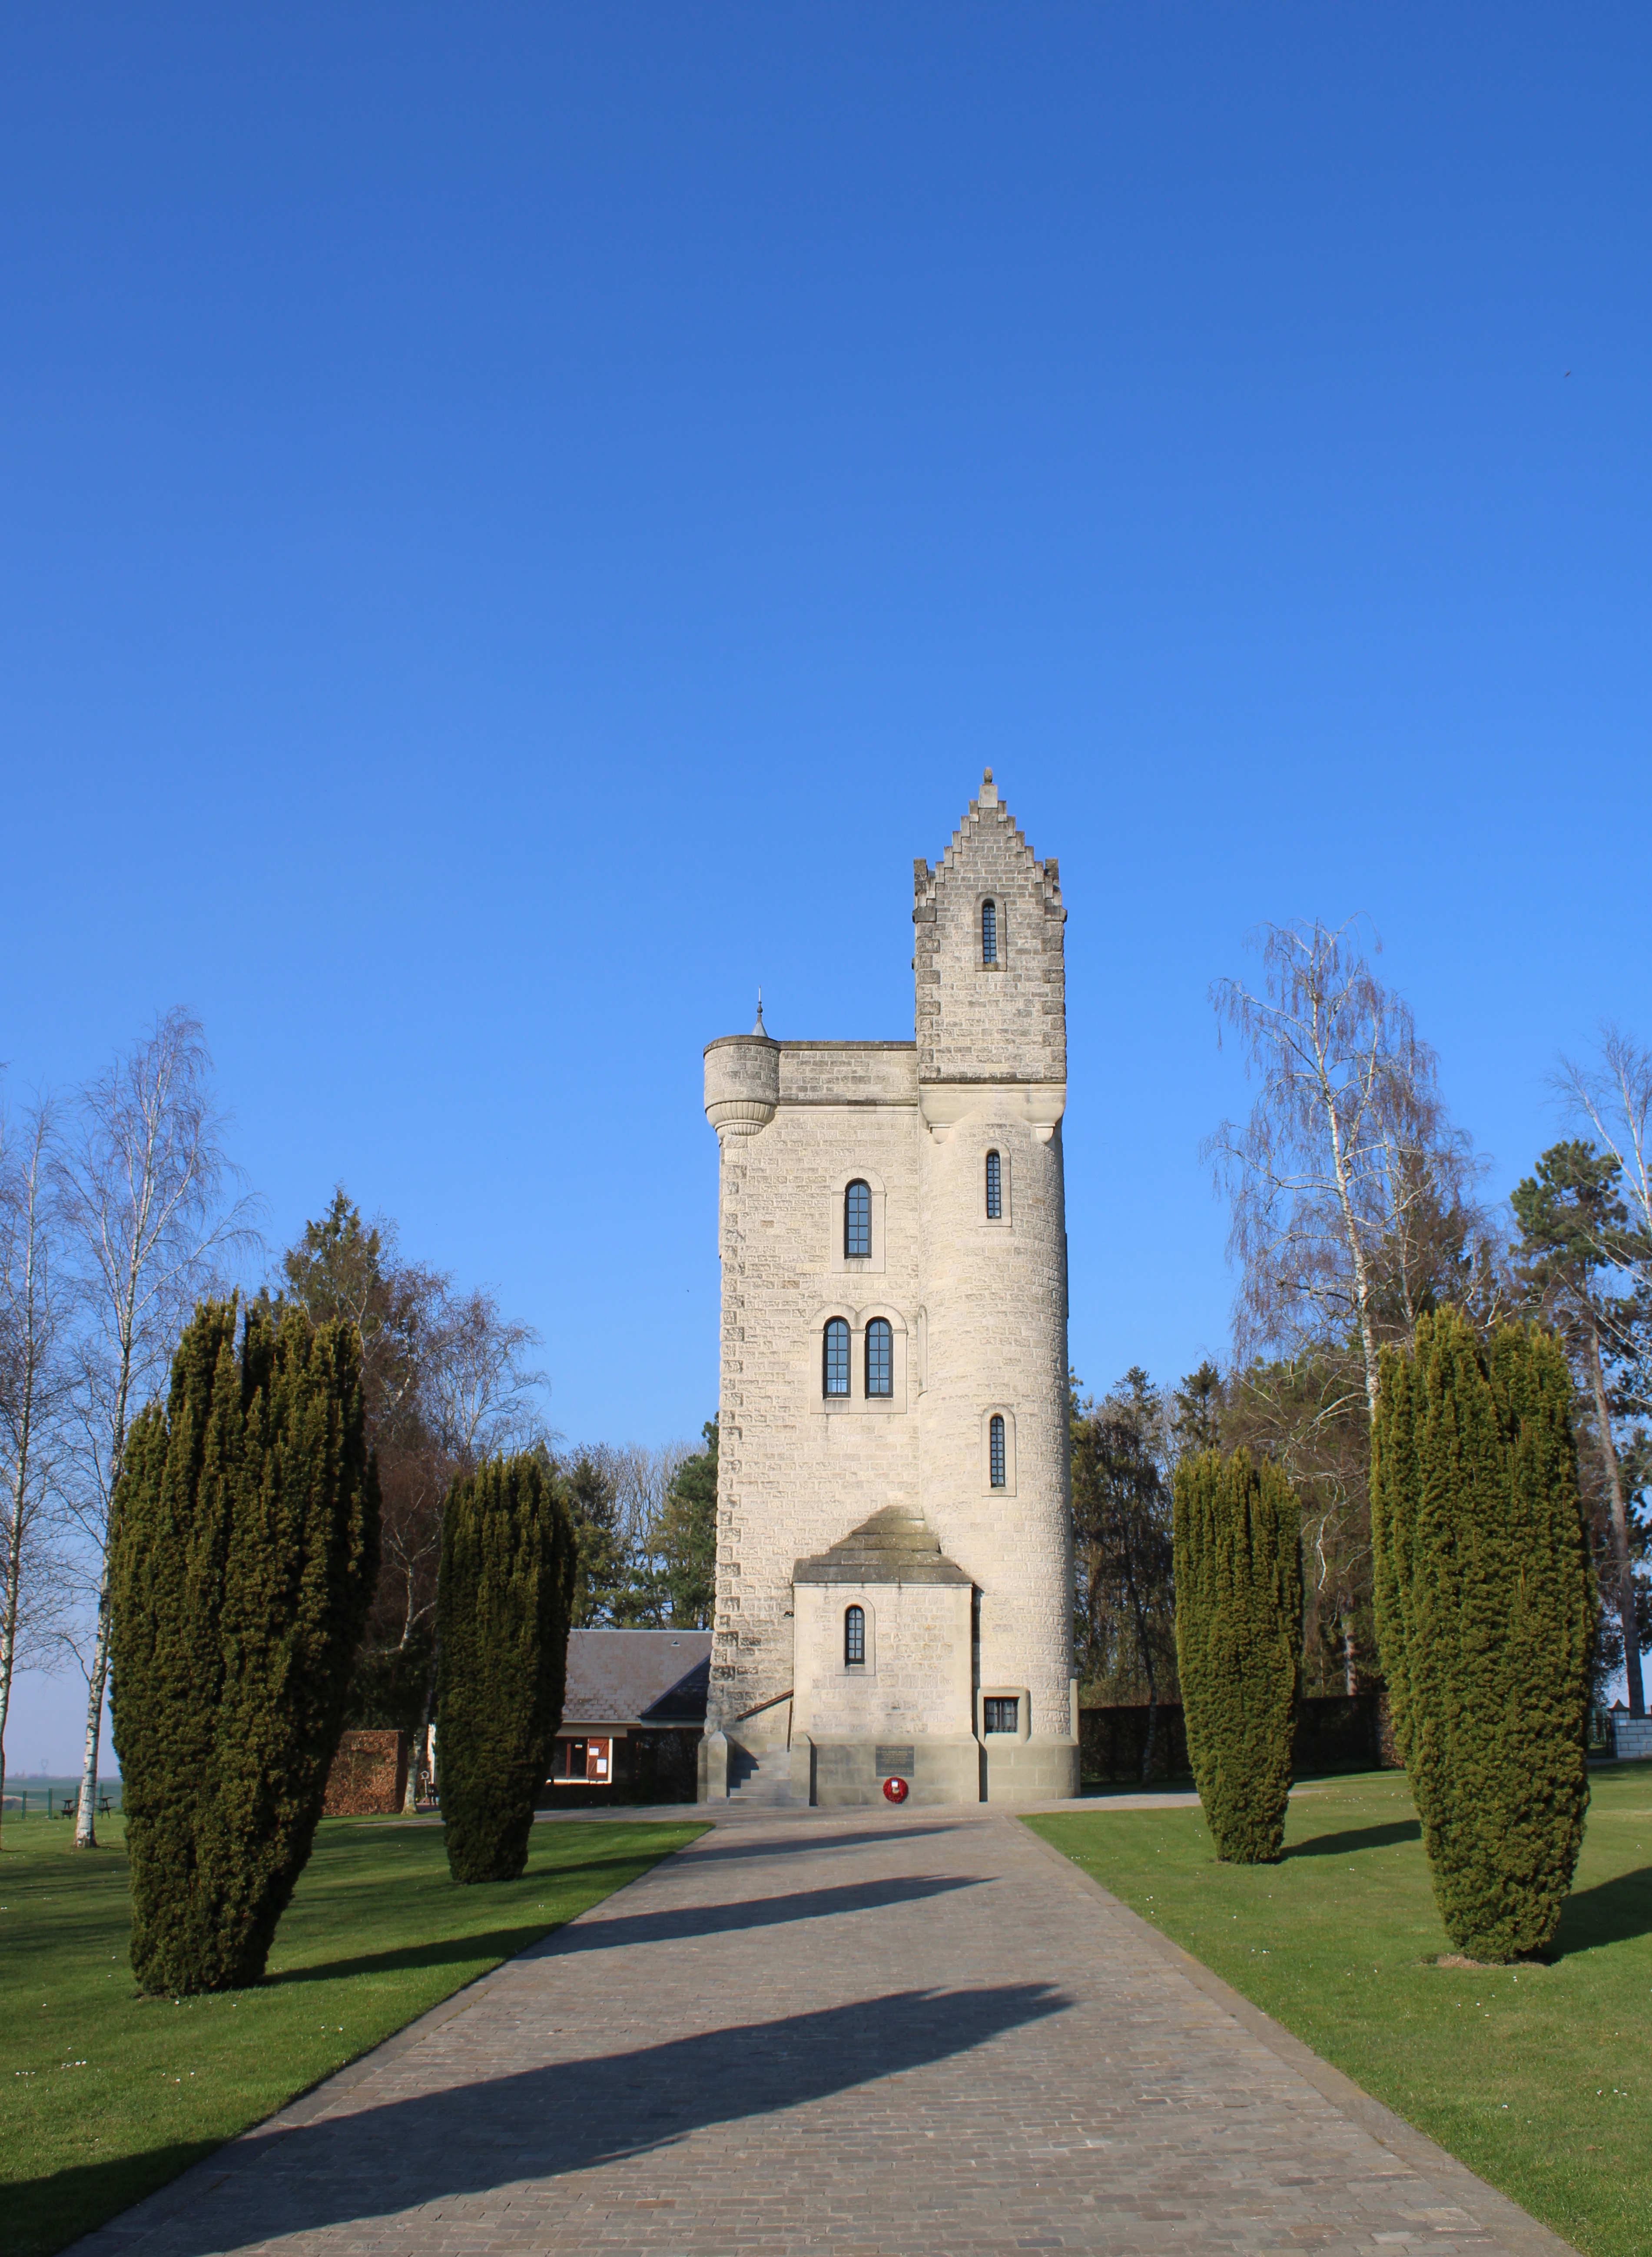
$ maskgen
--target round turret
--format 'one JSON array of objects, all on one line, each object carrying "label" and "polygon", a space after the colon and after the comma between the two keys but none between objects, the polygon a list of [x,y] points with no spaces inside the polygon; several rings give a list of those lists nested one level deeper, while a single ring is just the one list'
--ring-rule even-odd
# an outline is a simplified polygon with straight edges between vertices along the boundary
[{"label": "round turret", "polygon": [[764,1034],[725,1037],[711,1043],[705,1051],[705,1107],[709,1121],[720,1136],[746,1136],[758,1133],[773,1117],[778,1102],[780,1044]]}]

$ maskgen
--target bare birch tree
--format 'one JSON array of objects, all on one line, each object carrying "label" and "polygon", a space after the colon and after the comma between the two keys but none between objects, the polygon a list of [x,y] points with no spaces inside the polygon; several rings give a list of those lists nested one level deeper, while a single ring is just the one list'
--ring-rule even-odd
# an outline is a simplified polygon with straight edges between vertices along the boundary
[{"label": "bare birch tree", "polygon": [[[1551,1083],[1570,1108],[1592,1127],[1603,1147],[1617,1159],[1620,1171],[1619,1188],[1648,1243],[1652,1245],[1652,1051],[1638,1045],[1609,1022],[1599,1030],[1599,1063],[1590,1066],[1563,1057]],[[1637,1280],[1643,1289],[1652,1289],[1652,1277]]]},{"label": "bare birch tree", "polygon": [[111,1500],[122,1470],[131,1417],[160,1388],[179,1331],[197,1298],[229,1262],[257,1246],[253,1201],[244,1194],[219,1141],[225,1122],[211,1088],[211,1063],[199,1021],[180,1008],[165,1015],[82,1093],[77,1133],[53,1169],[58,1204],[78,1274],[81,1319],[76,1396],[80,1444],[67,1502],[82,1542],[91,1620],[76,1649],[88,1684],[88,1712],[75,1847],[94,1847],[102,1715],[109,1659],[108,1543]]},{"label": "bare birch tree", "polygon": [[[1613,1432],[1613,1412],[1644,1416],[1652,1407],[1648,1367],[1652,1362],[1652,1053],[1608,1021],[1599,1029],[1596,1061],[1590,1064],[1563,1057],[1551,1083],[1572,1113],[1588,1123],[1619,1170],[1615,1190],[1625,1204],[1629,1229],[1612,1233],[1609,1243],[1598,1242],[1594,1250],[1627,1281],[1630,1291],[1616,1302],[1599,1302],[1593,1313],[1590,1377],[1598,1444],[1605,1469],[1627,1686],[1632,1714],[1643,1712],[1638,1600],[1645,1595],[1630,1560],[1631,1532],[1624,1471]],[[1634,1383],[1619,1386],[1608,1398],[1600,1355],[1602,1329],[1623,1376]],[[1631,1447],[1644,1476],[1647,1436],[1637,1429]]]},{"label": "bare birch tree", "polygon": [[1202,1147],[1230,1201],[1230,1253],[1242,1266],[1236,1331],[1241,1355],[1357,1340],[1368,1413],[1374,1417],[1381,1336],[1409,1334],[1422,1311],[1440,1297],[1445,1272],[1471,1270],[1489,1232],[1472,1191],[1485,1166],[1449,1121],[1438,1091],[1436,1056],[1418,1035],[1407,1005],[1374,977],[1361,945],[1358,919],[1332,930],[1316,920],[1263,927],[1252,943],[1262,961],[1259,984],[1223,979],[1211,988],[1212,1005],[1244,1043],[1246,1069],[1261,1085],[1247,1122],[1224,1121]]},{"label": "bare birch tree", "polygon": [[523,1450],[549,1437],[542,1418],[541,1398],[548,1376],[526,1361],[541,1339],[531,1326],[505,1317],[493,1291],[482,1287],[460,1295],[447,1288],[435,1310],[425,1346],[426,1381],[433,1419],[458,1470],[466,1473],[483,1459],[506,1450]]},{"label": "bare birch tree", "polygon": [[1220,1020],[1243,1040],[1246,1070],[1260,1085],[1247,1121],[1224,1121],[1202,1147],[1231,1203],[1229,1254],[1240,1266],[1234,1327],[1237,1361],[1223,1432],[1267,1451],[1283,1464],[1303,1501],[1310,1643],[1335,1652],[1346,1692],[1358,1691],[1361,1625],[1368,1636],[1371,1597],[1368,1468],[1381,1345],[1411,1339],[1420,1315],[1444,1301],[1468,1307],[1483,1325],[1499,1313],[1509,1291],[1499,1238],[1475,1192],[1486,1165],[1450,1120],[1438,1090],[1436,1058],[1417,1032],[1408,1006],[1375,977],[1369,959],[1380,946],[1357,919],[1333,930],[1316,920],[1261,927],[1250,944],[1260,958],[1259,981],[1218,980],[1210,994]]},{"label": "bare birch tree", "polygon": [[0,1811],[4,1808],[6,1731],[14,1673],[48,1656],[60,1587],[52,1510],[61,1417],[67,1391],[61,1283],[54,1272],[55,1245],[49,1179],[55,1124],[52,1105],[45,1100],[11,1121],[0,1112]]}]

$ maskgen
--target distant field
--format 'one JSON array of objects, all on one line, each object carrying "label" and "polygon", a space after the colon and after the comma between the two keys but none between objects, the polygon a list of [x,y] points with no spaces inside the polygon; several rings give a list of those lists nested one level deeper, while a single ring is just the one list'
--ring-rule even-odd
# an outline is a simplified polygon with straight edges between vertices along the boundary
[{"label": "distant field", "polygon": [[542,1822],[534,1827],[528,1869],[520,1882],[459,1888],[449,1880],[441,1828],[380,1820],[326,1822],[276,1940],[267,1979],[253,1991],[176,2002],[140,1998],[127,1960],[129,1915],[124,1819],[102,1820],[97,1852],[73,1852],[68,1825],[32,1818],[4,1828],[0,1860],[0,2204],[6,2257],[46,2257],[374,2045],[457,1989],[620,1887],[705,1829],[698,1823]]},{"label": "distant field", "polygon": [[[8,1775],[4,1794],[4,1819],[7,1823],[25,1814],[31,1822],[47,1815],[49,1802],[53,1822],[62,1822],[60,1814],[66,1804],[72,1806],[77,1798],[81,1783],[79,1777],[18,1777]],[[117,1779],[102,1779],[99,1783],[100,1805],[106,1797],[114,1813],[121,1808],[121,1781]]]},{"label": "distant field", "polygon": [[1442,1969],[1432,1963],[1450,1948],[1436,1914],[1418,1823],[1403,1774],[1386,1772],[1312,1779],[1294,1794],[1282,1863],[1249,1868],[1217,1864],[1198,1809],[1098,1812],[1025,1822],[1129,1905],[1335,2065],[1591,2257],[1647,2257],[1652,2244],[1652,1763],[1594,1770],[1591,1812],[1577,1879],[1549,1964],[1514,1970]]}]

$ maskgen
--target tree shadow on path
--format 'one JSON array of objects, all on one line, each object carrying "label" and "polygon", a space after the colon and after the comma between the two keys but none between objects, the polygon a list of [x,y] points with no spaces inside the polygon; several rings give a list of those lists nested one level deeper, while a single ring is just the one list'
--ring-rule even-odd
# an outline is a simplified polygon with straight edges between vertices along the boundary
[{"label": "tree shadow on path", "polygon": [[266,1978],[269,1985],[337,1979],[342,1977],[446,1963],[492,1956],[532,1958],[659,1943],[677,1943],[717,1935],[918,1902],[982,1885],[974,1878],[939,1877],[888,1878],[768,1897],[710,1904],[684,1905],[590,1918],[543,1935],[542,1927],[463,1936],[288,1969]]},{"label": "tree shadow on path", "polygon": [[892,1825],[842,1834],[797,1832],[731,1840],[717,1836],[705,1836],[676,1855],[698,1864],[784,1855],[798,1850],[817,1856],[871,1845],[882,1846],[956,1831],[954,1822],[934,1822],[915,1825]]},{"label": "tree shadow on path", "polygon": [[[83,2247],[101,2257],[144,2236],[145,2257],[214,2257],[245,2246],[383,2218],[411,2208],[642,2155],[711,2126],[805,2106],[854,2087],[951,2057],[1065,2009],[1070,2000],[1048,1983],[1026,1983],[964,1991],[910,1990],[821,2010],[702,2033],[622,2053],[561,2061],[500,2077],[350,2109],[347,2090],[334,2103],[340,2112],[309,2122],[249,2133],[138,2211],[112,2222]],[[86,2204],[101,2166],[87,2165],[53,2175],[53,2191],[77,2208]]]}]

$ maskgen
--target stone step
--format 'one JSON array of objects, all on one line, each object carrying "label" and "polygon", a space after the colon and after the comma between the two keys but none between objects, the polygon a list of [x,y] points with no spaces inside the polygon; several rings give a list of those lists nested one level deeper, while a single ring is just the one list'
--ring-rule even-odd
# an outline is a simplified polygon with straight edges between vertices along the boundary
[{"label": "stone step", "polygon": [[737,1747],[730,1748],[727,1800],[751,1804],[787,1804],[791,1802],[790,1751],[783,1747],[767,1751],[761,1756]]}]

